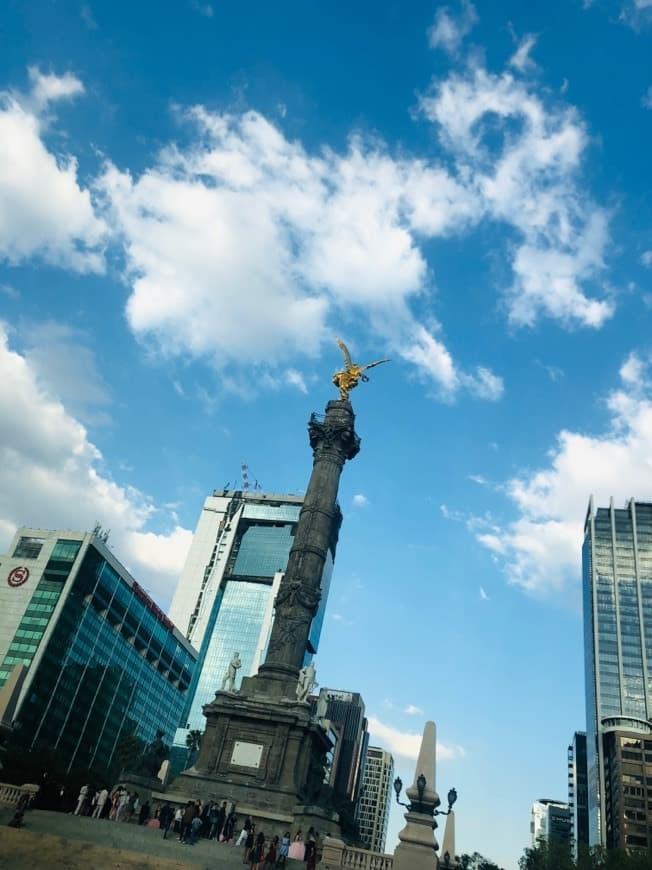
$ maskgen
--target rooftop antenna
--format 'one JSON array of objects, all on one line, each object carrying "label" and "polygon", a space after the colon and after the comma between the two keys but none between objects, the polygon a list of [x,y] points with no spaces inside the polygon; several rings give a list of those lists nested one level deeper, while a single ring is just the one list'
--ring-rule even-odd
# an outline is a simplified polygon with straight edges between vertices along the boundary
[{"label": "rooftop antenna", "polygon": [[255,492],[262,492],[262,487],[258,480],[254,478],[253,487],[249,478],[249,466],[243,461],[241,465],[242,487],[245,492],[249,492],[251,488]]}]

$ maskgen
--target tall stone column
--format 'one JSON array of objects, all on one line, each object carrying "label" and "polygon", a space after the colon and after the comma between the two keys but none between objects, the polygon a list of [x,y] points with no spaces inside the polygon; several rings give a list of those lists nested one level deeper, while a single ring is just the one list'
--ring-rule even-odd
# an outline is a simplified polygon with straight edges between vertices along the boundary
[{"label": "tall stone column", "polygon": [[313,413],[308,428],[310,443],[313,453],[313,468],[298,523],[285,575],[281,582],[275,603],[275,618],[266,658],[257,676],[243,681],[242,694],[263,693],[276,697],[294,698],[298,675],[306,653],[312,621],[317,611],[321,597],[321,579],[336,520],[336,502],[340,477],[344,464],[359,452],[360,441],[354,430],[355,417],[350,401],[341,399],[329,401],[323,420]]}]

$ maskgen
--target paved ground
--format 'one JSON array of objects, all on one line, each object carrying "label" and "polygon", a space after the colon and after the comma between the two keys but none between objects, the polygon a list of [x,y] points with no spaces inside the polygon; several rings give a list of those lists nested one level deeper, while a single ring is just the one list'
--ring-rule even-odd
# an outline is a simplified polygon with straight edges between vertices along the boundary
[{"label": "paved ground", "polygon": [[[243,868],[243,850],[200,839],[195,846],[182,845],[174,837],[164,840],[160,831],[129,824],[36,810],[25,813],[24,828],[17,830],[6,827],[12,812],[3,809],[0,813],[0,868],[15,870],[36,870],[40,868],[65,868],[69,870],[88,870],[92,868],[142,868],[146,870],[176,870],[206,868]],[[296,870],[305,866],[302,862],[288,861],[287,870]]]}]

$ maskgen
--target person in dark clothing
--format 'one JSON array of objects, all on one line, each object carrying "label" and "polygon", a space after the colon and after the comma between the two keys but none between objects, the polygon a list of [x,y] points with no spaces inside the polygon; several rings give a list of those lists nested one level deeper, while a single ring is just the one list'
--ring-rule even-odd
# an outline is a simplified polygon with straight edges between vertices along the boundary
[{"label": "person in dark clothing", "polygon": [[255,831],[255,827],[252,823],[249,828],[245,842],[243,860],[243,864],[249,863],[249,856],[253,848],[254,844]]},{"label": "person in dark clothing", "polygon": [[236,820],[236,815],[235,811],[231,811],[227,817],[222,832],[222,837],[223,841],[227,843],[231,841],[233,838],[234,829]]},{"label": "person in dark clothing", "polygon": [[146,824],[149,819],[150,815],[150,806],[148,801],[145,801],[140,809],[139,814],[138,824],[142,826],[142,825]]},{"label": "person in dark clothing", "polygon": [[264,849],[265,839],[264,834],[262,831],[257,834],[255,842],[249,856],[249,861],[251,870],[260,870],[260,866],[264,859]]},{"label": "person in dark clothing", "polygon": [[197,807],[193,801],[189,801],[183,814],[181,825],[181,830],[179,838],[180,842],[184,843],[188,842],[191,831],[191,824],[197,813]]},{"label": "person in dark clothing", "polygon": [[276,867],[279,845],[279,837],[275,836],[270,843],[264,858],[264,868],[272,868]]},{"label": "person in dark clothing", "polygon": [[217,822],[216,822],[214,839],[219,840],[220,834],[221,834],[226,820],[227,810],[227,802],[223,801],[217,812]]},{"label": "person in dark clothing", "polygon": [[317,839],[318,835],[314,828],[310,828],[306,844],[305,854],[306,870],[315,870],[317,858]]},{"label": "person in dark clothing", "polygon": [[168,803],[165,803],[159,813],[159,819],[160,827],[163,831],[163,838],[167,840],[167,835],[173,819],[174,817],[174,812]]}]

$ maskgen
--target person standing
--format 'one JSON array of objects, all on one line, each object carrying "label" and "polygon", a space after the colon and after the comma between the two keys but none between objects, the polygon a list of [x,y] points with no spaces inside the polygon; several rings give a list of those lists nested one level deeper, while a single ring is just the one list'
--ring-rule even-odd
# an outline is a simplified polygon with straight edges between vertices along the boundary
[{"label": "person standing", "polygon": [[160,827],[163,831],[163,839],[167,839],[167,835],[175,814],[167,801],[160,810],[158,815]]},{"label": "person standing", "polygon": [[244,849],[243,862],[245,864],[249,863],[249,857],[252,851],[254,846],[255,826],[252,824],[249,829],[246,833],[245,845]]},{"label": "person standing", "polygon": [[284,867],[287,859],[289,855],[290,841],[290,832],[286,831],[281,841],[279,851],[279,855],[277,861],[277,866]]},{"label": "person standing", "polygon": [[306,843],[305,854],[306,870],[316,870],[317,854],[317,842],[318,834],[311,826]]},{"label": "person standing", "polygon": [[150,806],[148,801],[146,800],[142,805],[140,809],[138,820],[138,824],[142,826],[142,825],[146,824],[149,819],[150,815]]},{"label": "person standing", "polygon": [[196,814],[192,820],[190,824],[190,836],[189,845],[194,846],[198,837],[203,823],[200,815]]},{"label": "person standing", "polygon": [[264,851],[265,839],[264,834],[261,830],[256,836],[254,845],[249,856],[249,861],[251,870],[261,870],[260,866],[264,859]]},{"label": "person standing", "polygon": [[108,798],[108,791],[105,787],[100,790],[97,796],[95,807],[92,816],[94,818],[100,818],[102,817],[105,804]]},{"label": "person standing", "polygon": [[78,800],[76,808],[74,812],[75,815],[80,815],[83,806],[86,800],[88,793],[90,785],[86,784],[81,787],[78,797]]},{"label": "person standing", "polygon": [[270,843],[264,859],[264,868],[272,868],[276,867],[278,854],[279,838],[278,836],[274,836]]},{"label": "person standing", "polygon": [[182,826],[183,814],[184,810],[178,806],[174,813],[174,821],[173,830],[176,835],[177,833],[179,840]]},{"label": "person standing", "polygon": [[123,822],[128,821],[130,811],[129,806],[131,797],[128,791],[125,788],[121,793],[118,800],[116,816],[116,822]]},{"label": "person standing", "polygon": [[303,861],[305,857],[305,845],[302,838],[302,831],[298,830],[290,847],[288,854],[290,858]]},{"label": "person standing", "polygon": [[191,833],[191,825],[193,820],[197,814],[197,807],[193,801],[189,801],[183,814],[181,826],[181,833],[179,839],[182,843],[187,843]]}]

